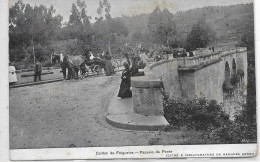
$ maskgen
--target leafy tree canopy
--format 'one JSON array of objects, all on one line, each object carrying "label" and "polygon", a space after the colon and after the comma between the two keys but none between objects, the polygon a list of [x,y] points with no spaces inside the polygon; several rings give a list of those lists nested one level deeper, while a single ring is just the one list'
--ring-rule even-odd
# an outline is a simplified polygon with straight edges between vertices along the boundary
[{"label": "leafy tree canopy", "polygon": [[170,42],[176,33],[176,26],[173,20],[173,14],[169,12],[165,7],[162,12],[158,6],[154,11],[150,14],[148,22],[148,26],[149,32],[154,41],[154,43],[163,44],[161,45],[169,46]]},{"label": "leafy tree canopy", "polygon": [[[33,45],[48,46],[51,42],[57,38],[56,32],[60,30],[61,26],[62,18],[60,15],[54,16],[55,10],[52,5],[48,8],[42,5],[33,7],[28,4],[25,4],[20,0],[14,4],[9,10],[9,40],[10,52],[10,61],[18,61],[24,58],[26,53],[30,55],[27,50],[28,47]],[[13,50],[18,49],[20,50]],[[18,54],[23,53],[25,54]]]},{"label": "leafy tree canopy", "polygon": [[215,40],[216,36],[215,37],[215,33],[206,22],[205,19],[200,19],[197,23],[193,25],[192,29],[188,35],[187,34],[186,44],[186,48],[188,51],[193,50],[194,50],[197,48],[203,48],[207,47],[208,44]]}]

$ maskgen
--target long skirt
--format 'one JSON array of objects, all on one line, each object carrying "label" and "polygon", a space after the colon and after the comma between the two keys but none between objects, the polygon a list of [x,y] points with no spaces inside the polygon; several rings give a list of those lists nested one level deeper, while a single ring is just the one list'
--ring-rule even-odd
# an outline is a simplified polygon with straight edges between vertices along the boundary
[{"label": "long skirt", "polygon": [[12,83],[17,82],[17,77],[16,70],[14,66],[9,66],[9,83]]},{"label": "long skirt", "polygon": [[105,60],[104,63],[105,63],[105,67],[106,75],[108,76],[114,73],[113,68],[113,64],[112,66],[111,60]]},{"label": "long skirt", "polygon": [[129,77],[128,79],[122,79],[120,86],[120,91],[119,89],[118,97],[124,98],[128,98],[132,97],[132,93],[130,89],[131,85],[131,81]]}]

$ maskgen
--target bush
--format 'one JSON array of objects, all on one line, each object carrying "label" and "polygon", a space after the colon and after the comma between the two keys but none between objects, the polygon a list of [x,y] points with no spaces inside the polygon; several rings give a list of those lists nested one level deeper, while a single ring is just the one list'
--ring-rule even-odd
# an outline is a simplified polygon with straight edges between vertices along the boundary
[{"label": "bush", "polygon": [[236,122],[232,122],[226,123],[220,127],[213,129],[209,134],[210,139],[217,142],[218,143],[256,143],[257,138],[256,123],[252,125],[247,121],[240,122],[242,121],[234,121]]},{"label": "bush", "polygon": [[33,68],[34,67],[34,63],[30,61],[26,60],[23,60],[19,62],[13,62],[11,63],[15,66],[16,70],[27,69]]},{"label": "bush", "polygon": [[231,81],[225,80],[223,84],[223,91],[226,92],[233,91],[235,87],[231,84]]},{"label": "bush", "polygon": [[54,65],[49,61],[48,61],[46,62],[45,62],[43,66],[46,67],[50,67]]},{"label": "bush", "polygon": [[237,74],[233,74],[230,80],[231,85],[235,86],[238,82],[239,84],[240,78],[241,77]]},{"label": "bush", "polygon": [[210,128],[220,127],[222,124],[229,121],[229,116],[225,114],[220,105],[215,101],[214,100],[208,101],[204,98],[198,98],[200,99],[188,100],[183,100],[177,99],[173,100],[169,99],[166,99],[164,103],[164,112],[166,120],[172,125],[173,125],[178,128],[183,127],[187,127],[188,129],[203,130],[207,130]]},{"label": "bush", "polygon": [[256,120],[254,114],[250,114],[253,112],[247,107],[254,107],[254,99],[251,99],[252,103],[247,103],[247,105],[244,105],[242,111],[236,113],[234,122],[229,119],[229,115],[225,114],[221,105],[220,105],[214,100],[209,101],[204,98],[195,99],[191,100],[186,100],[176,99],[172,100],[165,96],[164,101],[164,115],[170,126],[164,128],[164,131],[170,131],[179,128],[177,129],[186,128],[183,130],[193,130],[197,131],[200,135],[199,139],[203,141],[204,140],[208,143],[226,143],[224,144],[233,143],[249,143],[256,142],[257,137]]}]

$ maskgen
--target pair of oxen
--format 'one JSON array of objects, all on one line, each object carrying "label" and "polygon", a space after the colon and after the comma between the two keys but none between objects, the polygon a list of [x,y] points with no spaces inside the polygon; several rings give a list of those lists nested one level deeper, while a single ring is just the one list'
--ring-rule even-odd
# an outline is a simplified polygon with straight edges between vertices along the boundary
[{"label": "pair of oxen", "polygon": [[[51,62],[53,63],[60,62],[61,67],[63,75],[64,80],[69,79],[79,79],[78,72],[81,71],[81,75],[84,76],[86,67],[86,57],[82,56],[83,55],[73,56],[68,56],[70,55],[59,53],[61,54],[55,54],[55,53],[51,55]],[[66,75],[66,69],[68,69],[68,75]]]}]

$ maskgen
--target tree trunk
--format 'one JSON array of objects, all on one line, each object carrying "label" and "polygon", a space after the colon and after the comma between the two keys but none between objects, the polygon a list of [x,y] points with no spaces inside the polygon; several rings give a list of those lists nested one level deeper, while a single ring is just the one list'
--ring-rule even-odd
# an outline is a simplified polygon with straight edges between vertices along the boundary
[{"label": "tree trunk", "polygon": [[108,41],[108,47],[109,53],[111,56],[111,52],[110,41]]},{"label": "tree trunk", "polygon": [[34,64],[36,62],[35,57],[34,46],[33,35],[32,37],[32,47],[34,60]]}]

